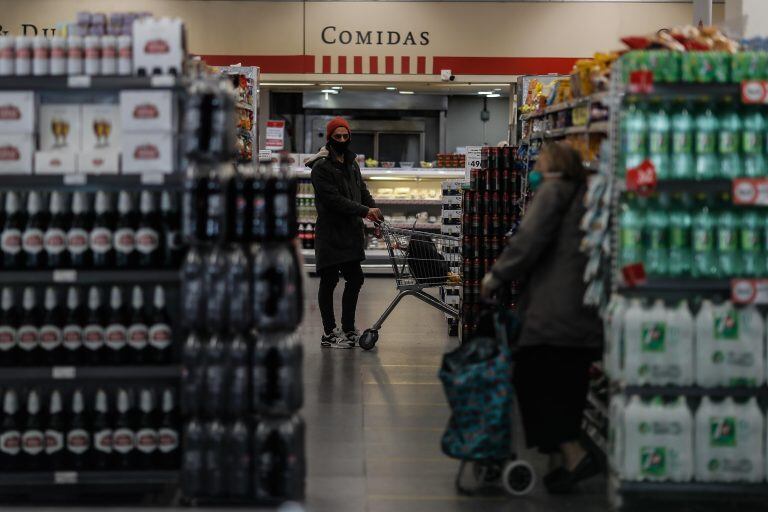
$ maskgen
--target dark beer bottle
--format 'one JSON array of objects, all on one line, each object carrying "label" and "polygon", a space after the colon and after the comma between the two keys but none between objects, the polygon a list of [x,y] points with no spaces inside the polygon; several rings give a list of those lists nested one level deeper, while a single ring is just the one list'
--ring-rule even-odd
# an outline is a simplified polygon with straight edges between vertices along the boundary
[{"label": "dark beer bottle", "polygon": [[158,443],[157,419],[155,413],[155,400],[152,391],[148,389],[142,389],[140,392],[139,407],[140,414],[138,424],[138,429],[136,433],[136,444],[138,463],[140,467],[147,468],[153,467],[156,461],[156,455]]},{"label": "dark beer bottle", "polygon": [[150,311],[148,325],[149,325],[148,338],[151,351],[150,352],[150,359],[157,364],[166,364],[170,362],[172,357],[172,349],[173,333],[171,329],[171,324],[166,305],[165,292],[162,286],[158,285],[154,289],[154,293],[152,307]]},{"label": "dark beer bottle", "polygon": [[13,389],[7,389],[3,397],[3,415],[0,424],[0,468],[7,470],[13,470],[21,467],[21,463],[20,459],[21,455],[21,422],[19,412],[19,406],[17,392]]},{"label": "dark beer bottle", "polygon": [[152,193],[146,190],[141,192],[140,201],[140,216],[136,233],[136,249],[138,257],[137,265],[141,268],[155,268],[159,266],[160,260],[160,235],[159,230],[161,225],[160,216],[156,210]]},{"label": "dark beer bottle", "polygon": [[73,214],[69,230],[66,235],[66,245],[69,263],[75,268],[87,268],[91,266],[92,256],[90,247],[89,232],[91,228],[91,216],[89,208],[87,195],[83,192],[75,192],[73,196],[72,213]]},{"label": "dark beer bottle", "polygon": [[110,467],[112,462],[113,444],[113,432],[109,416],[109,407],[107,394],[103,389],[99,389],[96,393],[94,411],[92,424],[93,438],[93,446],[91,466],[95,469],[100,470],[106,469]]},{"label": "dark beer bottle", "polygon": [[45,437],[43,421],[40,411],[40,401],[38,392],[32,389],[27,396],[27,411],[24,431],[21,437],[21,442],[23,457],[23,467],[29,470],[36,470],[45,467],[46,458],[45,449]]},{"label": "dark beer bottle", "polygon": [[100,288],[95,287],[91,287],[89,291],[88,300],[88,307],[85,324],[83,331],[83,341],[87,354],[86,358],[89,363],[94,364],[103,364],[105,359],[105,346],[106,334],[105,330],[106,322],[106,316],[102,304]]},{"label": "dark beer bottle", "polygon": [[128,392],[124,389],[119,389],[117,396],[117,413],[114,424],[113,437],[113,450],[115,454],[115,466],[121,469],[129,469],[135,467],[135,433],[131,416],[130,398]]},{"label": "dark beer bottle", "polygon": [[67,305],[66,315],[62,332],[62,343],[64,350],[63,360],[69,364],[77,364],[83,361],[83,346],[84,340],[83,327],[86,316],[85,308],[81,304],[78,289],[74,287],[69,287],[67,294]]},{"label": "dark beer bottle", "polygon": [[92,254],[93,268],[108,268],[113,266],[115,257],[114,242],[114,225],[109,202],[109,198],[105,192],[101,191],[96,193],[95,208],[95,216],[89,238],[89,242]]},{"label": "dark beer bottle", "polygon": [[17,336],[17,329],[19,326],[19,312],[14,302],[13,290],[9,287],[3,287],[0,308],[0,366],[12,366],[19,360],[19,350]]},{"label": "dark beer bottle", "polygon": [[50,209],[51,218],[47,228],[44,233],[43,242],[48,268],[61,268],[66,267],[69,263],[67,248],[67,218],[64,208],[64,201],[62,192],[54,191],[50,197]]},{"label": "dark beer bottle", "polygon": [[182,257],[182,239],[180,229],[180,222],[179,213],[174,200],[174,195],[169,191],[163,191],[161,197],[162,253],[163,266],[170,268],[178,268]]},{"label": "dark beer bottle", "polygon": [[17,332],[18,338],[18,343],[21,353],[21,360],[23,364],[32,365],[40,362],[39,327],[42,315],[37,303],[35,295],[35,289],[32,287],[25,287],[23,294],[23,299],[21,317]]},{"label": "dark beer bottle", "polygon": [[84,400],[82,391],[78,389],[74,393],[72,399],[71,412],[69,416],[69,429],[66,436],[66,442],[68,458],[67,467],[76,470],[80,470],[86,467],[90,456],[89,452],[91,449],[91,435],[84,408]]},{"label": "dark beer bottle", "polygon": [[51,469],[56,470],[64,468],[66,463],[65,450],[65,422],[63,414],[63,406],[61,394],[59,390],[55,389],[51,393],[49,405],[49,412],[45,434],[45,449],[48,459],[48,465]]},{"label": "dark beer bottle", "polygon": [[118,220],[115,228],[114,235],[115,263],[118,268],[131,268],[135,267],[136,259],[136,231],[137,219],[135,214],[131,197],[127,191],[120,191],[118,201]]},{"label": "dark beer bottle", "polygon": [[127,342],[130,353],[128,359],[132,362],[138,364],[144,363],[147,358],[149,339],[149,330],[148,321],[144,307],[144,298],[142,288],[134,285],[132,293],[131,309],[129,315],[127,334]]},{"label": "dark beer bottle", "polygon": [[123,303],[122,290],[117,286],[112,286],[110,294],[110,300],[109,315],[105,331],[105,343],[110,355],[107,359],[117,364],[126,362],[127,333],[128,315]]},{"label": "dark beer bottle", "polygon": [[45,291],[43,319],[39,331],[40,346],[44,354],[43,358],[50,364],[54,364],[61,363],[63,352],[62,354],[63,334],[62,329],[64,325],[64,310],[59,306],[55,287],[48,286]]},{"label": "dark beer bottle", "polygon": [[29,269],[37,269],[44,268],[46,264],[45,260],[44,243],[44,231],[46,228],[46,218],[45,214],[42,210],[42,204],[39,192],[29,192],[27,200],[27,211],[28,217],[26,225],[22,234],[22,249],[25,256],[25,266]]},{"label": "dark beer bottle", "polygon": [[163,391],[162,400],[162,414],[159,422],[158,435],[158,448],[160,456],[160,465],[167,469],[177,469],[179,465],[180,439],[178,428],[179,423],[178,412],[175,403],[174,394],[172,389],[168,388]]},{"label": "dark beer bottle", "polygon": [[0,237],[0,247],[3,257],[3,268],[8,270],[21,268],[25,261],[25,256],[22,250],[22,231],[25,226],[25,215],[21,211],[19,197],[15,191],[7,192],[5,204],[5,220],[2,233]]}]

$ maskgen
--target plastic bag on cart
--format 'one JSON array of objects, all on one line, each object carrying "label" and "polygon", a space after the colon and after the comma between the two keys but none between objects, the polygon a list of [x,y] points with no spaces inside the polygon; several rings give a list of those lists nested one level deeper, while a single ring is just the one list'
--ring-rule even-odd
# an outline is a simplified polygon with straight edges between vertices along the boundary
[{"label": "plastic bag on cart", "polygon": [[421,284],[438,286],[445,283],[449,273],[449,264],[438,250],[435,244],[428,235],[415,234],[410,238],[407,250],[407,261],[410,268],[411,274]]},{"label": "plastic bag on cart", "polygon": [[517,317],[509,311],[486,312],[480,317],[478,334],[450,353],[445,354],[439,374],[452,412],[447,429],[442,438],[442,450],[449,457],[465,460],[490,460],[508,457],[512,449],[512,417],[513,397],[510,341],[519,324]]}]

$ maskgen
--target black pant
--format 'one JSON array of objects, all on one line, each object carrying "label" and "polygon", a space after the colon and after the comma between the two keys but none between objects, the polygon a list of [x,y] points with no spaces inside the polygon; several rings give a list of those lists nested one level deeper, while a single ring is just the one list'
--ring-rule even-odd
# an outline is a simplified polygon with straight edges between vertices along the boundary
[{"label": "black pant", "polygon": [[336,326],[333,301],[333,296],[335,288],[338,283],[340,273],[346,281],[342,299],[342,329],[346,332],[354,330],[356,309],[359,293],[364,281],[364,275],[359,260],[326,267],[319,269],[320,283],[318,295],[318,301],[324,329],[326,334],[330,333]]},{"label": "black pant", "polygon": [[585,406],[589,383],[589,368],[598,355],[595,351],[586,349],[541,346],[523,348],[516,354],[514,370],[514,384],[528,447],[538,447],[540,452],[547,454],[557,452],[562,443],[578,440],[580,436],[583,413]]}]

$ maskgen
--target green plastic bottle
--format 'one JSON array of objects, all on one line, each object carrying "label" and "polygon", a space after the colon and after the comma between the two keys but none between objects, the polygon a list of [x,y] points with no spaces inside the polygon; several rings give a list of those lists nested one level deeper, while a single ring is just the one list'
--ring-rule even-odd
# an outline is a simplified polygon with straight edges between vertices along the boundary
[{"label": "green plastic bottle", "polygon": [[741,269],[739,253],[739,240],[740,216],[733,209],[732,204],[724,198],[719,203],[719,211],[717,215],[716,240],[716,246],[718,262],[718,277],[736,277],[741,275]]},{"label": "green plastic bottle", "polygon": [[755,210],[747,209],[741,216],[739,234],[740,264],[742,275],[750,277],[762,277],[765,272],[765,260],[764,243],[765,229],[768,224]]},{"label": "green plastic bottle", "polygon": [[642,201],[633,194],[629,194],[621,208],[620,221],[619,260],[622,267],[628,265],[638,263],[643,261],[643,235],[645,227],[645,220]]},{"label": "green plastic bottle", "polygon": [[623,151],[625,159],[625,169],[631,168],[641,164],[647,158],[648,144],[648,132],[647,113],[645,105],[641,103],[631,103],[623,113],[623,121],[622,125],[623,137]]},{"label": "green plastic bottle", "polygon": [[743,164],[741,156],[741,126],[742,128],[741,118],[737,109],[732,103],[725,103],[719,113],[718,120],[719,129],[718,138],[718,148],[720,155],[720,177],[732,179],[741,176],[743,172]]},{"label": "green plastic bottle", "polygon": [[695,142],[696,164],[696,178],[700,180],[712,179],[718,177],[719,173],[719,159],[717,153],[717,145],[718,123],[717,119],[713,111],[709,106],[705,106],[695,117],[695,125],[696,133]]},{"label": "green plastic bottle", "polygon": [[669,275],[673,277],[681,277],[690,275],[691,272],[692,260],[691,227],[691,200],[688,195],[683,194],[673,198],[669,212],[669,260],[668,265],[669,271]]},{"label": "green plastic bottle", "polygon": [[744,176],[752,178],[759,178],[765,176],[767,163],[764,153],[765,147],[765,135],[767,123],[764,115],[759,107],[747,107],[743,110],[742,119],[742,141]]},{"label": "green plastic bottle", "polygon": [[674,179],[693,179],[695,176],[695,162],[693,154],[694,144],[694,119],[687,104],[680,104],[674,108],[671,118],[672,132],[672,150],[670,175]]},{"label": "green plastic bottle", "polygon": [[693,277],[697,277],[712,278],[718,276],[717,255],[715,248],[716,230],[716,219],[711,210],[711,206],[703,197],[699,197],[696,203],[696,210],[692,218],[693,265],[691,273]]},{"label": "green plastic bottle", "polygon": [[654,165],[656,170],[657,178],[662,179],[668,179],[671,175],[670,141],[671,129],[671,125],[670,118],[668,113],[669,105],[661,103],[654,106],[651,110],[648,116],[648,150],[649,156]]},{"label": "green plastic bottle", "polygon": [[669,272],[669,247],[668,236],[670,221],[668,211],[670,202],[668,196],[662,194],[661,196],[648,202],[648,206],[645,217],[644,263],[646,272],[649,276],[666,276]]}]

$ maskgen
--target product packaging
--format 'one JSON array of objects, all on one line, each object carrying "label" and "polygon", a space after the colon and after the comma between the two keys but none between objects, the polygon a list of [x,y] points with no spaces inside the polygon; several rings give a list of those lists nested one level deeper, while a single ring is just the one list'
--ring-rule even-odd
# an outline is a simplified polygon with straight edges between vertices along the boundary
[{"label": "product packaging", "polygon": [[0,174],[31,174],[33,169],[34,139],[33,134],[0,134]]},{"label": "product packaging", "polygon": [[83,151],[93,151],[93,150],[118,152],[120,147],[120,110],[118,105],[104,104],[86,104],[82,106],[82,140],[81,147]]},{"label": "product packaging", "polygon": [[134,90],[136,91],[121,91],[120,96],[120,107],[122,128],[123,132],[165,131],[170,132],[174,131],[176,115],[176,109],[174,108],[173,95],[171,91]]},{"label": "product packaging", "polygon": [[15,92],[0,92],[0,133],[33,133],[35,129],[35,102],[34,93],[30,92]]},{"label": "product packaging", "polygon": [[143,133],[123,132],[122,137],[123,173],[170,173],[174,171],[175,157],[175,147],[173,134],[169,132],[147,132]]},{"label": "product packaging", "polygon": [[77,172],[84,174],[119,174],[120,165],[119,167],[120,153],[116,150],[96,150],[92,151],[83,151],[78,155],[77,166]]},{"label": "product packaging", "polygon": [[160,18],[146,18],[137,19],[133,23],[133,54],[134,62],[133,66],[134,74],[141,75],[170,74],[181,75],[183,71],[183,64],[186,52],[184,25],[180,19]]},{"label": "product packaging", "polygon": [[59,151],[78,152],[81,147],[81,108],[79,104],[42,104],[40,108],[40,151],[49,151],[54,150]]},{"label": "product packaging", "polygon": [[61,151],[39,151],[35,153],[34,164],[34,170],[35,174],[66,174],[76,172],[77,166],[77,154],[73,152]]}]

